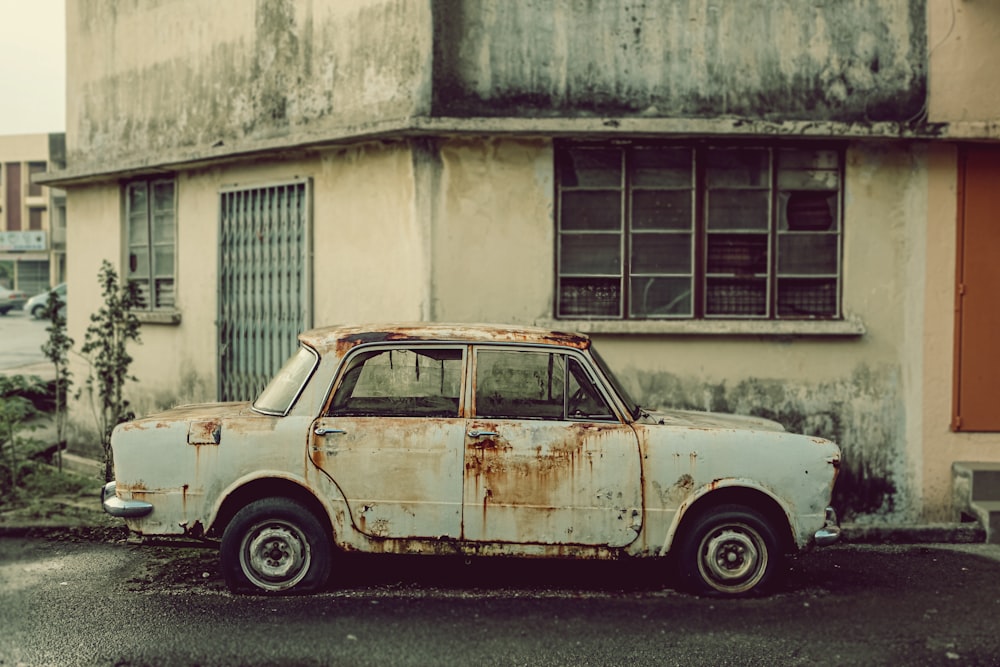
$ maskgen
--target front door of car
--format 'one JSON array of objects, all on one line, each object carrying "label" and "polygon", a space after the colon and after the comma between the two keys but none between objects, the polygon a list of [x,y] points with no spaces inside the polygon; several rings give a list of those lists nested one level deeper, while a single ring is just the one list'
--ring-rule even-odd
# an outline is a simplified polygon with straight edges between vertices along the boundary
[{"label": "front door of car", "polygon": [[312,423],[310,450],[311,460],[337,484],[347,499],[354,525],[364,534],[381,538],[459,538],[461,530],[463,453],[465,438],[465,424],[461,404],[463,381],[464,347],[397,347],[360,347],[348,357],[323,415]]},{"label": "front door of car", "polygon": [[567,353],[527,349],[482,346],[475,349],[474,414],[466,431],[463,536],[464,540],[517,543],[625,546],[636,538],[642,521],[640,458],[636,433],[616,416],[586,359]]}]

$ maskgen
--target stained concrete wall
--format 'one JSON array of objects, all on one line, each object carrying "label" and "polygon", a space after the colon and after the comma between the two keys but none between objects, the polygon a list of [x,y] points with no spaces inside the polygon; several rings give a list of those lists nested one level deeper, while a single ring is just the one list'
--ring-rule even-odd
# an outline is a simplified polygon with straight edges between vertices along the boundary
[{"label": "stained concrete wall", "polygon": [[809,2],[794,0],[676,0],[623,2],[596,0],[536,0],[506,3],[489,0],[440,0],[434,3],[434,115],[596,115],[663,117],[739,116],[751,118],[859,121],[903,120],[918,114],[924,102],[925,9],[923,0],[864,0]]},{"label": "stained concrete wall", "polygon": [[120,160],[156,163],[158,154],[185,149],[191,154],[208,155],[217,149],[285,137],[292,141],[314,136],[322,138],[330,128],[414,115],[426,111],[430,73],[430,16],[428,2],[409,0],[237,0],[204,2],[200,0],[77,0],[67,3],[68,53],[67,129],[69,162],[78,169],[93,161],[111,165]]}]

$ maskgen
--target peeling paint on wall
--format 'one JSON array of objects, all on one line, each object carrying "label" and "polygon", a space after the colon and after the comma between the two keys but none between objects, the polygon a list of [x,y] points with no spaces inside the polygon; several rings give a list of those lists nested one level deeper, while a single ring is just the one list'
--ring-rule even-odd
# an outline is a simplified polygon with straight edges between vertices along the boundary
[{"label": "peeling paint on wall", "polygon": [[834,495],[834,504],[843,517],[862,515],[907,514],[910,510],[908,503],[908,476],[905,469],[904,416],[900,370],[896,367],[859,365],[846,377],[816,384],[750,377],[732,384],[725,382],[713,383],[690,377],[679,377],[670,373],[627,369],[622,379],[631,382],[640,403],[651,406],[753,415],[773,419],[790,431],[827,438],[838,443],[844,452],[840,472]]}]

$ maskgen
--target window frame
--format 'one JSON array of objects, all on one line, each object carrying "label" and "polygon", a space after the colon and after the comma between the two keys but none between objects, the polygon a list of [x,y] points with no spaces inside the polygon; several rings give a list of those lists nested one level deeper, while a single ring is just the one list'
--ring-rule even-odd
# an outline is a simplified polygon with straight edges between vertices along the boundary
[{"label": "window frame", "polygon": [[[574,350],[541,346],[521,346],[498,344],[474,344],[471,356],[472,364],[467,370],[470,389],[470,418],[483,421],[575,422],[582,423],[622,423],[621,417],[618,413],[618,405],[609,394],[603,378],[596,375],[592,365],[587,359]],[[479,393],[480,352],[523,355],[532,353],[539,354],[557,355],[563,359],[562,396],[562,414],[557,418],[538,416],[500,416],[480,415],[478,405]],[[572,373],[570,369],[571,363],[575,363],[590,382],[598,397],[608,411],[608,415],[573,415],[569,413],[568,396]]]},{"label": "window frame", "polygon": [[[177,310],[176,302],[178,279],[178,234],[177,213],[178,191],[176,179],[172,176],[167,178],[162,177],[132,180],[122,185],[125,244],[125,268],[126,278],[139,284],[143,302],[138,309],[143,312],[173,312]],[[145,199],[145,240],[134,243],[132,234],[133,212],[133,190],[144,189]],[[161,272],[157,264],[157,247],[162,247],[172,246],[172,264],[169,274]],[[158,242],[155,224],[159,214],[169,213],[170,239]],[[155,189],[170,186],[169,208],[156,209]],[[168,301],[159,299],[159,281],[170,281],[172,297]],[[132,262],[141,248],[145,257],[145,275],[137,275],[138,260]],[[142,286],[146,286],[146,292],[142,293]]]},{"label": "window frame", "polygon": [[[553,315],[555,321],[657,322],[710,321],[807,322],[843,322],[844,259],[844,194],[845,146],[842,142],[821,141],[793,142],[706,139],[681,141],[614,140],[610,141],[557,140],[553,150],[555,217]],[[767,228],[759,234],[767,236],[766,272],[753,278],[766,280],[764,308],[760,314],[709,312],[708,286],[711,279],[727,280],[727,274],[709,274],[708,248],[712,235],[739,234],[743,231],[710,230],[707,210],[710,185],[706,174],[708,158],[712,150],[763,150],[767,156],[767,168],[761,190],[767,197]],[[629,167],[641,151],[679,151],[687,151],[690,163],[690,227],[665,226],[650,230],[637,225],[634,207],[636,192],[684,190],[683,186],[642,184]],[[687,274],[648,274],[635,269],[636,239],[653,234],[690,234],[690,261]],[[565,270],[564,240],[568,237],[614,233],[618,235],[618,274],[580,273]],[[564,219],[564,193],[574,191],[619,193],[617,227],[589,229],[586,224],[566,225]],[[658,314],[636,312],[635,278],[688,278],[689,307],[686,312]],[[781,245],[797,235],[811,235],[812,239],[834,236],[832,255],[833,271],[794,272],[781,265]],[[566,183],[564,172],[573,151],[618,151],[618,184],[579,185]],[[829,229],[787,229],[787,211],[778,204],[789,200],[794,192],[829,192],[835,210]],[[575,312],[565,304],[564,281],[582,280],[617,280],[616,312]],[[788,301],[782,301],[778,283],[783,280],[824,281],[833,286],[832,312],[793,314],[781,311],[790,307]],[[817,173],[831,178],[835,189],[781,186],[779,176],[796,172]],[[835,166],[810,167],[794,163],[783,168],[781,160],[791,158],[797,150],[801,154],[825,152],[835,155]],[[747,280],[747,276],[729,274],[728,280]]]}]

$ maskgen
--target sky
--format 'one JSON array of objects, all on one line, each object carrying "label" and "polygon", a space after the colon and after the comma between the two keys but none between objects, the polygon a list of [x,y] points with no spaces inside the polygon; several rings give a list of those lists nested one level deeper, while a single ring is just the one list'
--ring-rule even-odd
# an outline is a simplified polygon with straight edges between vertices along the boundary
[{"label": "sky", "polygon": [[66,66],[65,43],[65,0],[0,0],[0,135],[65,132],[65,74]]}]

